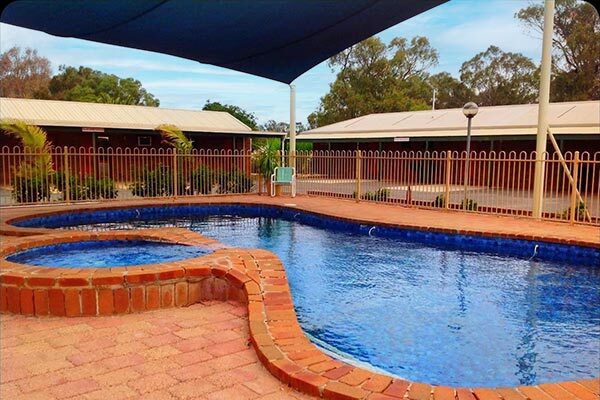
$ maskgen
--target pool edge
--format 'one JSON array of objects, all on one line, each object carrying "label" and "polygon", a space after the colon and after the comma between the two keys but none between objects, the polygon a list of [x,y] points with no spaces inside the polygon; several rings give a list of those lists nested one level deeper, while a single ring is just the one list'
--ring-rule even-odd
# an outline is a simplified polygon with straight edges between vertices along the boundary
[{"label": "pool edge", "polygon": [[[38,217],[89,211],[112,210],[155,207],[159,206],[176,207],[208,205],[214,206],[225,205],[257,206],[270,207],[288,210],[297,210],[314,215],[354,223],[366,225],[376,225],[384,227],[417,230],[421,231],[478,236],[495,238],[516,239],[568,245],[573,245],[600,249],[600,234],[587,236],[579,235],[575,238],[566,236],[559,232],[548,230],[541,234],[529,234],[521,232],[511,232],[499,230],[490,225],[480,229],[467,229],[453,228],[423,224],[417,222],[403,223],[388,222],[340,214],[333,211],[316,210],[312,207],[301,204],[289,204],[258,196],[258,199],[248,196],[241,198],[230,198],[220,197],[216,199],[208,198],[198,198],[191,202],[189,198],[184,201],[173,201],[157,203],[153,201],[129,201],[118,204],[104,203],[74,205],[68,210],[61,209],[48,211],[34,208],[14,210],[17,215],[0,216],[0,235],[13,236],[26,236],[46,234],[56,231],[51,228],[35,228],[19,227],[12,224],[17,222]],[[515,217],[501,217],[485,215],[478,216],[493,221],[500,217],[503,222],[528,223],[533,221]],[[543,221],[549,227],[559,227],[564,228],[569,226],[563,223]],[[429,213],[437,213],[445,217],[452,216],[444,211],[434,211],[428,210]],[[411,212],[412,208],[403,211]],[[297,197],[294,201],[301,200]]]},{"label": "pool edge", "polygon": [[[144,296],[143,309],[182,307],[204,300],[233,300],[247,303],[250,340],[264,366],[281,381],[304,393],[329,399],[379,399],[406,398],[415,400],[444,399],[460,400],[562,398],[587,398],[600,395],[600,378],[589,379],[515,388],[455,388],[408,381],[354,366],[327,355],[306,336],[298,323],[284,266],[277,256],[267,250],[228,248],[198,258],[161,264],[159,270],[151,272],[136,268],[120,267],[117,271],[95,275],[83,270],[54,269],[46,276],[36,267],[3,264],[0,270],[0,308],[1,312],[27,311],[31,309],[34,316],[36,304],[34,292],[48,287],[48,298],[62,298],[62,302],[56,300],[46,315],[69,316],[88,315],[83,312],[91,288],[86,285],[97,283],[95,295],[96,315],[110,315],[123,312],[139,312],[144,310],[137,307],[135,289],[142,285],[151,287],[156,296]],[[132,231],[115,231],[99,233],[81,232],[62,232],[36,237],[23,238],[14,243],[2,243],[0,253],[3,257],[16,249],[34,247],[43,243],[62,241],[77,241],[86,238],[106,239],[155,238],[182,243],[203,243],[212,240],[185,229],[171,228],[156,230]],[[31,268],[29,277],[25,272],[27,268]]]}]

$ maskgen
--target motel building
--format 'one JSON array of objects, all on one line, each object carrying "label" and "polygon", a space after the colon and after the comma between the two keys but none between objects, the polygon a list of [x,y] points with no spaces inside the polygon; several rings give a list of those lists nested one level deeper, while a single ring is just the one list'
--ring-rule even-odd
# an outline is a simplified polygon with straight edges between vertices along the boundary
[{"label": "motel building", "polygon": [[[48,133],[48,139],[54,147],[70,147],[90,149],[97,151],[121,148],[136,148],[150,150],[166,149],[170,147],[162,142],[161,135],[153,129],[162,124],[170,124],[179,127],[192,141],[196,150],[250,151],[253,137],[277,136],[283,134],[252,131],[248,126],[226,112],[174,109],[128,105],[13,98],[0,98],[0,120],[19,120],[42,128]],[[5,134],[0,134],[0,149],[11,148],[21,145],[18,139]]]},{"label": "motel building", "polygon": [[[373,114],[367,115],[306,131],[298,134],[298,140],[313,141],[315,150],[412,151],[464,151],[466,146],[467,122],[461,108]],[[538,104],[533,104],[480,107],[476,116],[472,119],[471,144],[471,151],[518,153],[535,151],[538,116]],[[550,103],[548,124],[562,153],[579,151],[593,154],[600,151],[600,101],[583,101],[577,102]],[[553,147],[548,140],[547,152],[553,153]]]}]

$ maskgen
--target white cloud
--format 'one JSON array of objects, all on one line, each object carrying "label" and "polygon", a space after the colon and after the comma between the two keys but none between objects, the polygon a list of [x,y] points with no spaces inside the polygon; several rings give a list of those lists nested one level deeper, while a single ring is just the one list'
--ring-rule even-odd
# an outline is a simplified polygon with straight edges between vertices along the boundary
[{"label": "white cloud", "polygon": [[455,48],[461,52],[470,52],[474,55],[478,52],[484,51],[488,47],[493,44],[505,51],[518,52],[531,56],[537,52],[541,52],[541,41],[532,38],[526,37],[519,25],[513,19],[487,18],[475,20],[448,28],[435,41],[443,48]]}]

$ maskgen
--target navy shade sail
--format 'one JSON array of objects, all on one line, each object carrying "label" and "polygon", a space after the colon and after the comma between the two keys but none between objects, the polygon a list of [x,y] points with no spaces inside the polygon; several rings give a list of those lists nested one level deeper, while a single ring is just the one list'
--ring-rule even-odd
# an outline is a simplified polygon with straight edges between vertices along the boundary
[{"label": "navy shade sail", "polygon": [[52,35],[82,39],[167,54],[248,73],[286,83],[290,82],[322,61],[352,45],[387,28],[441,4],[447,0],[172,0],[104,0],[100,1],[58,0],[15,0],[2,9],[1,22],[45,32]]}]

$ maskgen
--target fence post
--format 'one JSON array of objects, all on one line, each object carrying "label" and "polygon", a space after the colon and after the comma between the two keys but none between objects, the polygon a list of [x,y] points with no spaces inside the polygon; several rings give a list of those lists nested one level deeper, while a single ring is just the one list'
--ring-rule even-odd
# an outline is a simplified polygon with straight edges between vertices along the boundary
[{"label": "fence post", "polygon": [[356,172],[355,170],[356,179],[355,177],[356,183],[356,202],[360,202],[361,196],[361,161],[362,155],[360,150],[356,150]]},{"label": "fence post", "polygon": [[445,209],[449,209],[450,199],[450,195],[451,173],[451,151],[447,151],[446,158],[445,184],[445,196],[444,194],[445,200],[444,205]]},{"label": "fence post", "polygon": [[70,202],[70,174],[69,167],[68,150],[68,146],[63,146],[63,171],[64,187],[64,191],[63,196],[65,201],[68,203]]},{"label": "fence post", "polygon": [[178,193],[178,178],[177,180],[178,174],[177,151],[174,147],[173,150],[173,165],[172,169],[173,173],[173,197],[177,199]]},{"label": "fence post", "polygon": [[574,155],[573,166],[573,176],[571,192],[570,222],[572,225],[575,221],[578,206],[577,201],[577,197],[578,191],[577,187],[578,183],[579,163],[580,159],[579,158],[579,153],[577,150]]}]

